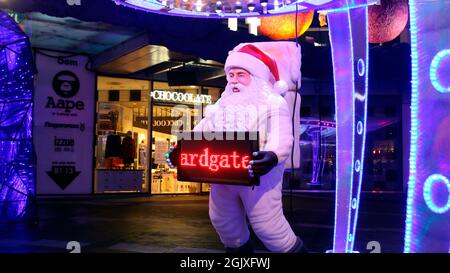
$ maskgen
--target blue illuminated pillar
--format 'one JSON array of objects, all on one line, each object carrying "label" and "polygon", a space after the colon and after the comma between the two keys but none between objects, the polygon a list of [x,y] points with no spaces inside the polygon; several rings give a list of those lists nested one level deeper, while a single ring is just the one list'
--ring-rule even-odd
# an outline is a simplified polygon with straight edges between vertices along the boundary
[{"label": "blue illuminated pillar", "polygon": [[435,1],[410,0],[411,49],[412,65],[411,128],[410,163],[404,252],[450,252],[450,105],[450,22],[447,17],[450,12],[450,0]]},{"label": "blue illuminated pillar", "polygon": [[335,96],[336,122],[336,147],[337,151],[336,170],[336,191],[335,224],[333,247],[333,252],[353,252],[363,171],[364,149],[366,129],[367,90],[368,84],[368,50],[367,1],[362,0],[347,2],[347,7],[327,11],[332,49]]},{"label": "blue illuminated pillar", "polygon": [[17,221],[27,219],[32,216],[28,209],[31,205],[35,193],[32,130],[33,90],[33,64],[32,53],[28,38],[12,18],[0,10],[0,223]]}]

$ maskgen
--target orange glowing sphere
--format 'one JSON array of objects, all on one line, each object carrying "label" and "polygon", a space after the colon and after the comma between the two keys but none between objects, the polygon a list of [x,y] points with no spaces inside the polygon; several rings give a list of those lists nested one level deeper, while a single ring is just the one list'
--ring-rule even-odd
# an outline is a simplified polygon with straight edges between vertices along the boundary
[{"label": "orange glowing sphere", "polygon": [[[259,27],[259,33],[272,39],[273,40],[287,40],[296,38],[295,19],[295,13],[290,14],[274,16],[262,17],[261,24]],[[298,36],[301,36],[310,26],[312,22],[314,14],[313,10],[303,12],[299,12],[297,15],[297,28]]]}]

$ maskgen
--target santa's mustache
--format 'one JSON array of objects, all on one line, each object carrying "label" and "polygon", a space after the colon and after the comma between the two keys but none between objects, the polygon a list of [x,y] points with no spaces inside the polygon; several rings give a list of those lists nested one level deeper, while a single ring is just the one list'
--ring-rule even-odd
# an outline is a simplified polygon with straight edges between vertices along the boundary
[{"label": "santa's mustache", "polygon": [[236,83],[232,84],[230,82],[227,87],[228,91],[233,92],[242,92],[247,91],[247,87],[244,85],[240,83]]},{"label": "santa's mustache", "polygon": [[[235,100],[239,100],[235,102],[241,102],[244,100],[250,99],[256,103],[260,99],[267,96],[271,92],[270,87],[266,82],[255,77],[254,79],[253,77],[251,83],[247,86],[239,82],[235,83],[227,83],[224,91],[221,96],[224,100],[225,98]],[[233,87],[239,89],[239,92],[233,91]]]},{"label": "santa's mustache", "polygon": [[246,93],[249,91],[250,91],[251,86],[246,86],[240,83],[230,83],[227,85],[226,92],[227,90],[229,94],[235,93]]}]

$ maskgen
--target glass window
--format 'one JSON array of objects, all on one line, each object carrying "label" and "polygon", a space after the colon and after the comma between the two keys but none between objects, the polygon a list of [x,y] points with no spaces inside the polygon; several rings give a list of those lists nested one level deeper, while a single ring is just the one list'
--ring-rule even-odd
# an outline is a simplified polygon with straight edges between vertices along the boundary
[{"label": "glass window", "polygon": [[172,130],[174,125],[180,124],[184,120],[189,121],[188,126],[188,130],[192,130],[196,124],[196,122],[202,118],[203,110],[208,104],[213,103],[220,97],[220,90],[217,88],[204,88],[197,86],[183,86],[171,87],[162,82],[154,82],[153,91],[165,93],[154,93],[152,125],[152,169],[151,190],[153,194],[178,193],[196,193],[209,191],[209,184],[194,182],[177,180],[177,170],[169,168],[165,161],[165,154],[168,150],[170,146],[175,144],[177,140]]},{"label": "glass window", "polygon": [[150,82],[141,80],[107,77],[98,77],[97,84],[98,95],[97,110],[96,143],[95,156],[96,161],[95,180],[95,193],[149,192],[149,183],[148,170],[150,149],[148,143],[149,133],[148,100],[141,94],[148,94],[150,89]]},{"label": "glass window", "polygon": [[[303,95],[301,104],[300,149],[301,153],[300,160],[300,168],[292,174],[290,169],[286,169],[285,177],[283,185],[284,189],[313,190],[335,190],[336,162],[336,124],[332,117],[334,112],[334,98],[331,96]],[[401,109],[401,98],[396,95],[371,95],[368,101],[368,113],[363,180],[362,191],[402,191],[403,185],[402,164],[402,139],[401,134],[402,130],[401,113],[395,109]]]}]

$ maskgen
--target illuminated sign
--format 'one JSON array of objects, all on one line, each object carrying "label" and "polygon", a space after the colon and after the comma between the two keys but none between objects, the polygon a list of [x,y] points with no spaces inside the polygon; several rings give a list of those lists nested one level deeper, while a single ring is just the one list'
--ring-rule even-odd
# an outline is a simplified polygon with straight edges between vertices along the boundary
[{"label": "illuminated sign", "polygon": [[200,154],[198,152],[190,153],[181,153],[180,158],[180,163],[179,165],[186,168],[189,167],[201,168],[208,169],[213,172],[222,171],[225,169],[231,169],[235,170],[240,171],[241,169],[248,170],[249,160],[250,156],[246,154],[239,154],[235,149],[229,154],[220,153],[218,154],[214,154],[210,153],[209,147],[207,148],[203,148]]},{"label": "illuminated sign", "polygon": [[178,157],[178,168],[177,173],[179,181],[190,181],[237,185],[259,185],[259,177],[250,177],[248,173],[248,168],[252,153],[259,150],[258,137],[258,133],[248,132],[229,132],[225,133],[221,132],[208,133],[202,132],[190,132],[186,133],[182,133],[182,139],[178,141],[178,146],[179,150]]},{"label": "illuminated sign", "polygon": [[161,101],[166,101],[183,103],[208,104],[212,104],[211,96],[209,95],[197,94],[187,93],[168,91],[164,91],[156,90],[151,92],[151,96],[154,100]]}]

